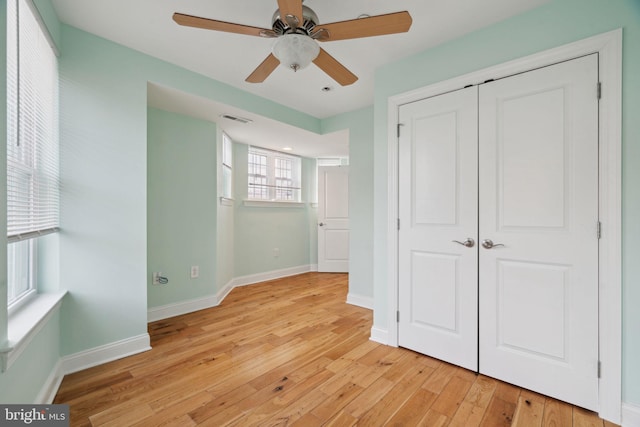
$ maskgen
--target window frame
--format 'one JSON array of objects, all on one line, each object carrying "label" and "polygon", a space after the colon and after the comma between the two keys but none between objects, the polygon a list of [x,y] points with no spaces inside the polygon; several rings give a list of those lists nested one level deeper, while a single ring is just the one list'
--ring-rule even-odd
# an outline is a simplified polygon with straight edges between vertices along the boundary
[{"label": "window frame", "polygon": [[[8,293],[7,297],[8,307],[8,315],[12,314],[31,301],[37,294],[37,247],[38,239],[28,239],[10,243],[7,246],[8,257],[7,274],[7,285]],[[20,256],[12,253],[10,247],[15,245],[28,244],[26,251],[30,253],[25,256],[27,265],[26,268],[27,282],[27,286],[25,290],[15,295],[11,300],[10,295],[12,285],[15,285],[15,267],[18,262],[12,263],[8,261],[12,256]]]},{"label": "window frame", "polygon": [[11,316],[38,296],[38,237],[59,231],[60,174],[59,169],[59,75],[58,52],[38,11],[30,0],[10,0],[7,5],[7,95],[6,99],[7,115],[7,219],[8,223],[7,242],[7,312]]},{"label": "window frame", "polygon": [[221,166],[221,200],[233,200],[233,140],[224,132],[222,132]]},{"label": "window frame", "polygon": [[[300,203],[302,198],[302,157],[254,146],[249,146],[247,160],[247,201],[256,202],[289,203]],[[258,156],[264,159],[264,163],[254,161]],[[284,182],[288,182],[288,186],[279,185]],[[291,166],[283,168],[283,164]]]}]

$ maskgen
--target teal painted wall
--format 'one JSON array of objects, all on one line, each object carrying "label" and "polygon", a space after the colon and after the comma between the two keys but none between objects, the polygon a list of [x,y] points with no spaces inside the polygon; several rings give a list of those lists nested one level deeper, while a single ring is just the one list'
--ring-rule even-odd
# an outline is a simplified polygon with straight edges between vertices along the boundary
[{"label": "teal painted wall", "polygon": [[322,133],[328,133],[343,129],[349,129],[349,203],[350,215],[349,280],[349,293],[368,298],[373,298],[373,188],[373,119],[374,115],[373,106],[322,120]]},{"label": "teal painted wall", "polygon": [[[156,307],[215,294],[216,288],[216,157],[217,127],[214,123],[150,108],[148,112],[147,179],[147,295],[149,307]],[[152,272],[162,272],[170,281],[165,285],[152,285]],[[199,277],[191,280],[190,267],[199,265]]]},{"label": "teal painted wall", "polygon": [[[60,255],[60,282],[69,292],[62,311],[62,355],[71,354],[146,333],[147,287],[148,277],[146,264],[147,256],[147,107],[146,88],[149,81],[215,100],[315,132],[320,131],[320,120],[291,109],[113,43],[66,25],[61,26],[62,55],[60,61],[61,89],[61,143],[62,195]],[[282,250],[298,254],[297,248],[283,245]],[[287,262],[309,261],[307,255]]]},{"label": "teal painted wall", "polygon": [[[244,206],[243,202],[247,197],[247,160],[248,146],[243,144],[234,144],[234,182],[235,216],[234,220],[235,248],[235,277],[244,276],[310,264],[310,238],[309,227],[310,219],[308,203],[303,207],[298,208],[286,207],[252,207]],[[314,172],[313,167],[315,163],[303,159],[302,166],[302,187]],[[274,247],[279,249],[279,256],[274,258],[273,251]],[[303,192],[302,201],[308,202],[308,195]]]},{"label": "teal painted wall", "polygon": [[54,8],[51,0],[33,0],[33,2],[36,6],[40,15],[44,21],[50,35],[57,48],[59,49],[61,44],[61,25]]},{"label": "teal painted wall", "polygon": [[66,355],[147,333],[146,260],[146,145],[147,101],[145,68],[150,66],[141,55],[65,26],[62,32],[63,53],[59,60],[61,84],[60,92],[61,192],[60,281],[69,293],[63,305],[62,316],[62,354]]},{"label": "teal painted wall", "polygon": [[618,28],[623,28],[623,125],[622,134],[623,176],[623,362],[623,399],[631,403],[640,404],[640,336],[640,311],[636,309],[640,304],[640,250],[635,243],[640,239],[640,195],[635,184],[640,181],[640,123],[640,43],[640,2],[633,0],[602,1],[598,0],[554,0],[547,5],[470,34],[377,70],[375,79],[374,156],[374,292],[375,298],[374,325],[385,330],[389,327],[387,315],[387,238],[386,234],[388,197],[387,190],[387,101],[388,97],[467,73]]},{"label": "teal painted wall", "polygon": [[43,328],[36,334],[20,356],[8,370],[0,375],[0,403],[6,404],[11,403],[30,403],[35,402],[47,378],[53,373],[60,358],[59,338],[60,334],[60,313],[57,309],[51,316],[50,320],[44,323]]}]

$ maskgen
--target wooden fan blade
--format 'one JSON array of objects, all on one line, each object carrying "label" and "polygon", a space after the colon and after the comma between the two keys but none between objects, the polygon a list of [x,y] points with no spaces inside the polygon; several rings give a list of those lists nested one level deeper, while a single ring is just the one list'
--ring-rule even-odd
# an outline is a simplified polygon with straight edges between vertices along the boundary
[{"label": "wooden fan blade", "polygon": [[246,82],[253,83],[261,83],[276,69],[280,62],[272,53],[245,79]]},{"label": "wooden fan blade", "polygon": [[339,62],[329,54],[325,50],[321,48],[319,54],[313,62],[316,65],[342,86],[346,86],[354,83],[358,78]]},{"label": "wooden fan blade", "polygon": [[375,36],[382,35],[406,32],[411,28],[412,20],[410,14],[406,11],[394,13],[332,23],[318,25],[315,32],[325,29],[328,33],[328,37],[324,37],[317,39],[320,41],[332,41]]},{"label": "wooden fan blade", "polygon": [[298,27],[303,25],[302,0],[278,0],[278,5],[281,19],[287,24],[286,17],[288,15],[295,16],[298,20]]},{"label": "wooden fan blade", "polygon": [[227,32],[255,36],[261,36],[261,32],[266,31],[270,31],[272,30],[255,27],[221,21],[177,13],[173,13],[173,20],[180,25],[204,29]]}]

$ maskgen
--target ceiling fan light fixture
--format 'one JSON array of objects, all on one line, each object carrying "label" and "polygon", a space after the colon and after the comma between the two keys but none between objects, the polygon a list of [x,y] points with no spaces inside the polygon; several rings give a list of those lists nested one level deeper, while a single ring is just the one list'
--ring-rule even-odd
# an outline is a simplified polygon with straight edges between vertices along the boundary
[{"label": "ceiling fan light fixture", "polygon": [[273,54],[281,63],[287,67],[297,71],[306,67],[319,55],[320,48],[316,41],[306,35],[291,33],[279,37],[275,42],[272,49]]}]

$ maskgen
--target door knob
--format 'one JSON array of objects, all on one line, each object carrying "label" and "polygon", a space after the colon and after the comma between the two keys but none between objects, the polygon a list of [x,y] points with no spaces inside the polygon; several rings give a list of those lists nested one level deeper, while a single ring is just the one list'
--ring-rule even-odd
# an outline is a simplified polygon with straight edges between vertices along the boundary
[{"label": "door knob", "polygon": [[453,240],[451,241],[470,248],[472,247],[476,244],[475,243],[474,239],[470,238],[468,238],[463,242],[462,242],[455,240]]},{"label": "door knob", "polygon": [[319,225],[321,227],[325,225],[325,223],[321,222],[317,225]]},{"label": "door knob", "polygon": [[482,242],[482,246],[487,249],[489,249],[500,246],[506,246],[503,244],[494,244],[492,240],[488,239],[484,239]]}]

